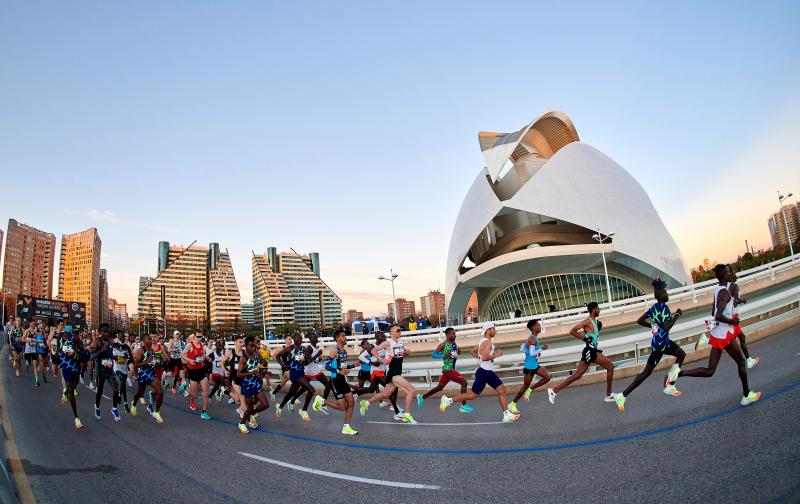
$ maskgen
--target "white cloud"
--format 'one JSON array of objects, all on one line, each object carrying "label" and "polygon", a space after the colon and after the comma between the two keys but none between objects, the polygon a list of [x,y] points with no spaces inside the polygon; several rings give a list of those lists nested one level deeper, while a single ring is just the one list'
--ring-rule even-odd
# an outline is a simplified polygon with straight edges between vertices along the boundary
[{"label": "white cloud", "polygon": [[100,222],[140,228],[158,231],[177,232],[174,228],[151,223],[128,219],[121,218],[120,216],[109,210],[90,209],[86,215],[89,219]]}]

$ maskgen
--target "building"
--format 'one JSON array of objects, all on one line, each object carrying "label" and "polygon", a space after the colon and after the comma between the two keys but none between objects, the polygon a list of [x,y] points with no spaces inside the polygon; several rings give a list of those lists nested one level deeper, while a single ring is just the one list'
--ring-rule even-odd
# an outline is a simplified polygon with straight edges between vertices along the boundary
[{"label": "building", "polygon": [[781,210],[772,214],[768,220],[768,225],[770,232],[773,247],[780,246],[788,246],[789,241],[787,237],[787,224],[788,226],[788,231],[792,244],[797,243],[800,238],[800,202],[797,203],[784,205]]},{"label": "building", "polygon": [[342,323],[342,313],[341,298],[321,279],[320,270],[319,254],[314,252],[307,255],[300,255],[293,251],[278,254],[275,247],[269,247],[264,254],[252,254],[253,290],[255,326],[261,327],[262,314],[268,328],[274,328],[280,324],[296,323],[303,329],[309,329],[313,327],[330,327]]},{"label": "building", "polygon": [[56,239],[52,233],[48,233],[18,222],[9,218],[5,244],[2,291],[5,295],[6,313],[14,314],[14,307],[18,294],[29,295],[35,297],[52,299],[53,291],[55,244]]},{"label": "building", "polygon": [[254,313],[254,303],[243,303],[241,306],[241,318],[245,324],[254,325],[255,320]]},{"label": "building", "polygon": [[404,298],[396,298],[397,310],[396,312],[394,308],[394,303],[387,303],[388,312],[397,322],[412,318],[416,318],[416,312],[414,300],[407,300]]},{"label": "building", "polygon": [[703,258],[702,266],[704,270],[709,271],[715,266],[715,263],[712,263],[709,259],[705,258],[704,260]]},{"label": "building", "polygon": [[464,322],[468,323],[477,322],[478,313],[479,313],[478,307],[478,303],[477,292],[473,292],[468,301],[464,314]]},{"label": "building", "polygon": [[154,277],[146,276],[140,276],[139,279],[139,287],[138,292],[140,293],[153,281]]},{"label": "building", "polygon": [[100,270],[99,291],[100,323],[111,323],[111,315],[112,311],[109,305],[109,299],[107,275],[107,270],[102,268]]},{"label": "building", "polygon": [[364,315],[362,311],[358,311],[354,309],[351,309],[346,312],[345,319],[346,325],[352,325],[353,322],[357,320],[365,320]]},{"label": "building", "polygon": [[432,290],[420,298],[420,307],[421,315],[426,318],[437,321],[446,320],[446,303],[444,294],[437,290]]},{"label": "building", "polygon": [[130,320],[127,311],[127,305],[124,303],[118,303],[114,298],[109,298],[108,303],[108,308],[110,315],[109,323],[113,332],[120,332],[129,330],[130,326]]},{"label": "building", "polygon": [[[550,111],[514,133],[479,133],[478,139],[485,163],[465,196],[452,233],[447,263],[445,292],[449,313],[464,313],[471,295],[477,292],[480,319],[505,319],[518,308],[526,316],[582,306],[591,301],[608,302],[603,260],[607,263],[612,300],[638,296],[650,290],[652,277],[659,274],[669,288],[689,284],[691,278],[680,250],[661,220],[646,192],[630,174],[606,155],[581,141],[571,119],[561,111]],[[587,187],[594,196],[587,197]]]},{"label": "building", "polygon": [[58,299],[86,303],[86,319],[88,327],[93,328],[98,327],[105,308],[100,303],[100,271],[101,241],[96,228],[92,227],[88,229],[74,234],[62,235],[61,242],[59,270]]},{"label": "building", "polygon": [[[217,331],[233,331],[237,321],[241,321],[241,305],[239,292],[228,252],[221,252],[218,243],[210,243],[208,247],[196,246],[194,242],[187,247],[176,245],[163,241],[158,244],[158,266],[157,274],[141,291],[138,298],[138,311],[143,320],[152,323],[163,315],[169,325],[204,327]],[[164,302],[162,307],[162,287],[164,292]],[[195,320],[194,324],[186,323]]]}]

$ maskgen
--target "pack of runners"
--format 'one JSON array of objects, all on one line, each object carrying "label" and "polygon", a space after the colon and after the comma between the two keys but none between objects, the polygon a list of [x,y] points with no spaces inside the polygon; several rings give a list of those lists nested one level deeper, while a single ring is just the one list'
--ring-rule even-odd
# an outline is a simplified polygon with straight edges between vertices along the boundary
[{"label": "pack of runners", "polygon": [[[494,365],[505,353],[494,344],[496,330],[494,322],[484,322],[478,344],[468,352],[478,361],[471,386],[455,365],[462,354],[455,328],[449,327],[431,357],[442,361],[442,371],[437,385],[421,394],[403,374],[403,362],[410,354],[398,325],[390,325],[388,335],[377,331],[373,342],[363,338],[355,357],[348,352],[346,334],[341,328],[333,333],[334,346],[323,349],[316,335],[295,334],[273,351],[253,337],[237,337],[228,349],[221,338],[208,339],[196,334],[185,338],[176,330],[166,343],[153,333],[140,338],[128,333],[112,336],[108,324],[101,324],[97,331],[78,331],[61,321],[49,328],[32,320],[25,328],[18,317],[2,327],[8,343],[8,357],[18,377],[26,367],[33,372],[35,387],[40,387],[50,373],[54,383],[61,382],[60,403],[70,405],[76,429],[84,428],[76,407],[79,382],[94,392],[94,419],[102,420],[102,398],[110,399],[112,420],[121,421],[120,405],[131,416],[136,417],[142,405],[158,425],[164,423],[161,412],[165,390],[188,399],[187,407],[204,420],[210,420],[209,405],[213,399],[219,406],[225,398],[239,416],[238,428],[243,434],[258,427],[258,416],[273,404],[277,419],[298,407],[298,415],[303,422],[311,422],[310,410],[330,415],[331,409],[343,412],[342,435],[354,435],[359,432],[350,425],[356,407],[363,417],[377,401],[382,408],[391,405],[396,421],[415,425],[412,407],[423,408],[426,399],[440,393],[439,408],[442,414],[454,403],[460,403],[459,412],[470,413],[474,410],[468,403],[482,394],[487,385],[497,392],[502,422],[514,422],[520,419],[519,400],[530,401],[533,390],[551,382],[550,372],[538,362],[548,346],[540,343],[541,321],[535,318],[527,323],[529,333],[518,349],[523,354],[522,385],[509,403],[507,390]],[[740,296],[735,274],[727,264],[715,267],[716,285],[710,323],[710,337],[703,336],[696,347],[711,346],[708,366],[687,370],[682,368],[686,353],[670,337],[670,331],[682,315],[682,310],[670,311],[668,293],[662,285],[655,286],[655,302],[636,322],[652,331],[651,348],[645,367],[622,393],[612,393],[614,366],[599,347],[601,309],[595,301],[587,305],[588,317],[571,329],[570,335],[585,343],[577,369],[557,386],[546,390],[551,405],[559,393],[576,381],[593,365],[606,369],[605,402],[614,402],[622,412],[630,394],[650,376],[665,354],[676,358],[664,380],[664,393],[676,398],[682,394],[675,386],[680,377],[712,377],[724,350],[736,363],[742,387],[742,406],[759,400],[762,394],[749,388],[747,371],[760,361],[750,356],[739,323],[739,306],[747,301]],[[270,382],[269,360],[281,365],[275,386]],[[450,381],[460,385],[460,393],[451,396],[443,392]],[[403,409],[396,404],[400,390],[404,396]],[[312,383],[318,382],[324,392],[318,394]],[[278,403],[277,394],[283,391],[283,397]],[[129,388],[134,392],[129,402]]]}]

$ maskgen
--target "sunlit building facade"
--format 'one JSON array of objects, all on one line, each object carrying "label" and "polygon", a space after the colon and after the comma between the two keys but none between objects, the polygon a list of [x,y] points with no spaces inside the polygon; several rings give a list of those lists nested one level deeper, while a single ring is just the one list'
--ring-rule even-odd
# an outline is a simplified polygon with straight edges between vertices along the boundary
[{"label": "sunlit building facade", "polygon": [[97,229],[93,227],[74,234],[62,235],[60,253],[58,299],[85,303],[86,309],[86,319],[90,328],[97,328],[107,308],[101,302],[101,277],[100,273],[101,241]]}]

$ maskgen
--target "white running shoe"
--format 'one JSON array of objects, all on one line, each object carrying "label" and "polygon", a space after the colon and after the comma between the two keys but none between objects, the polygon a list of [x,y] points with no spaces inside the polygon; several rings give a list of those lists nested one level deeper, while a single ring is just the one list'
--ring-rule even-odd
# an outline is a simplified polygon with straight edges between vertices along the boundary
[{"label": "white running shoe", "polygon": [[401,411],[399,412],[393,416],[393,419],[396,421],[402,421],[403,419],[404,413]]},{"label": "white running shoe", "polygon": [[520,417],[520,415],[516,415],[511,412],[510,410],[506,410],[503,415],[502,420],[502,422],[507,423],[518,421]]},{"label": "white running shoe", "polygon": [[748,395],[743,397],[741,401],[741,406],[745,406],[757,401],[762,397],[762,392],[750,391]]},{"label": "white running shoe", "polygon": [[548,399],[551,404],[554,404],[555,399],[557,395],[552,388],[548,388],[547,391],[548,395]]},{"label": "white running shoe", "polygon": [[747,369],[750,369],[757,365],[760,361],[760,357],[754,357],[756,358],[751,357],[746,360],[746,365]]},{"label": "white running shoe", "polygon": [[453,403],[452,399],[446,396],[442,396],[440,400],[440,402],[439,409],[441,413],[444,413],[447,408]]},{"label": "white running shoe", "polygon": [[320,411],[324,414],[326,415],[330,415],[330,411],[327,406],[321,406],[319,410]]},{"label": "white running shoe", "polygon": [[615,402],[616,400],[613,392],[607,396],[604,397],[604,401],[607,402]]},{"label": "white running shoe", "polygon": [[625,408],[625,404],[626,398],[623,393],[617,393],[611,395],[613,396],[619,411],[624,412]]}]

